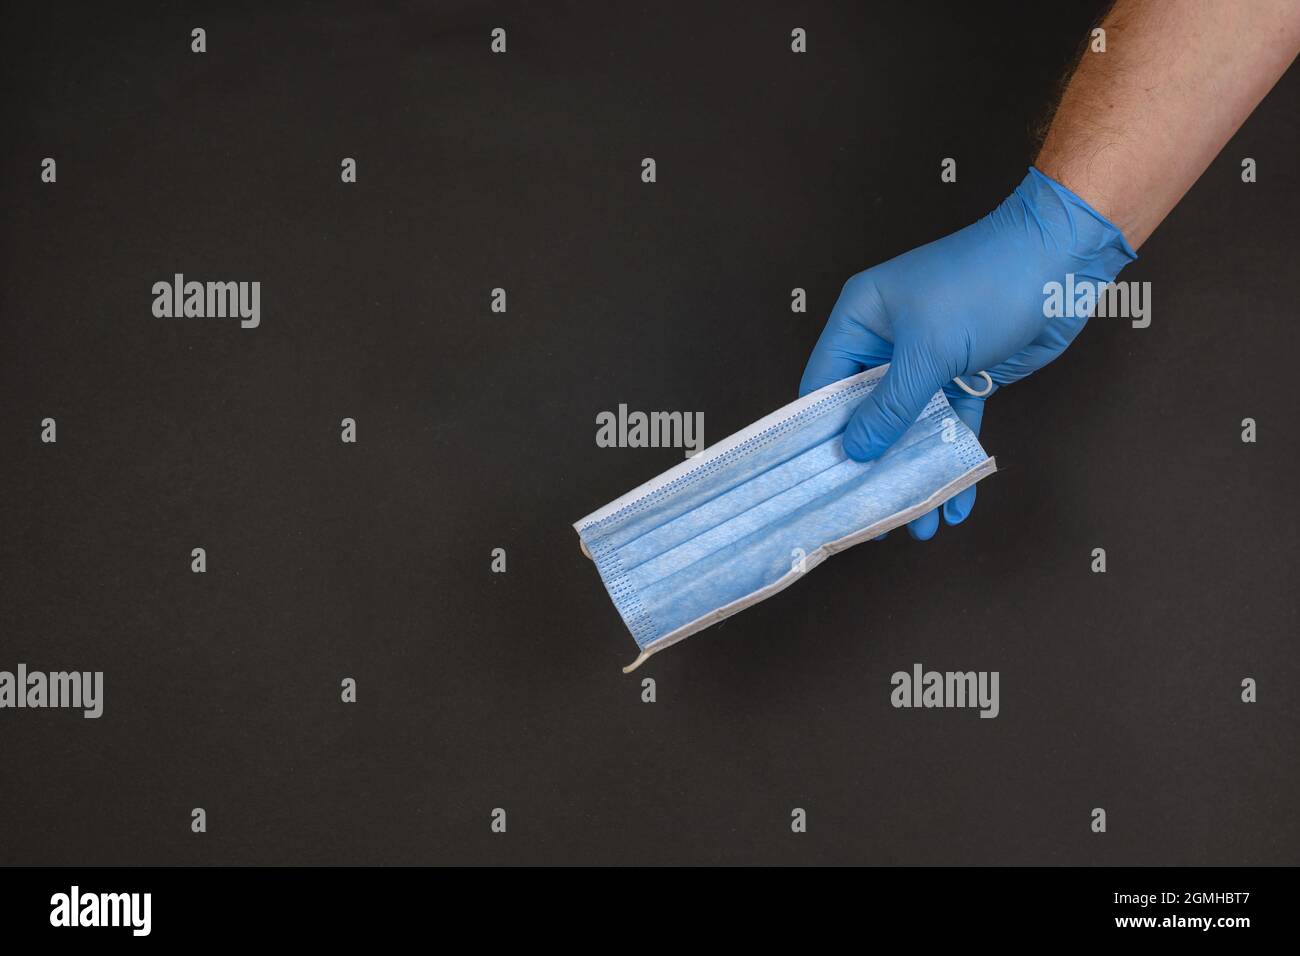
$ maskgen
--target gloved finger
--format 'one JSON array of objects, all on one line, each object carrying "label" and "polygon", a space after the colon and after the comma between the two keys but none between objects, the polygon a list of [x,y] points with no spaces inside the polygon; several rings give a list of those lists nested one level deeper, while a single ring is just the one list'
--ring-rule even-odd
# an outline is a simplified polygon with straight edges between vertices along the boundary
[{"label": "gloved finger", "polygon": [[974,505],[977,487],[972,485],[945,502],[941,509],[946,523],[951,526],[958,525],[968,517]]},{"label": "gloved finger", "polygon": [[935,535],[939,526],[939,509],[934,509],[908,523],[907,527],[909,535],[915,540],[922,541],[928,541]]},{"label": "gloved finger", "polygon": [[893,350],[892,344],[851,318],[844,310],[837,306],[822,333],[808,360],[799,388],[800,397],[834,382],[889,361]]},{"label": "gloved finger", "polygon": [[[977,397],[971,396],[955,386],[950,385],[945,387],[949,402],[957,416],[978,436],[980,432],[987,397]],[[941,509],[944,520],[949,526],[954,526],[964,521],[971,513],[976,497],[976,486],[971,486],[945,502]]]},{"label": "gloved finger", "polygon": [[866,461],[879,457],[913,424],[930,399],[944,385],[944,378],[931,358],[919,349],[896,342],[893,358],[888,370],[875,388],[856,410],[844,433],[843,446],[850,459]]},{"label": "gloved finger", "polygon": [[[977,487],[971,486],[949,500],[940,508],[910,522],[908,528],[912,537],[917,540],[929,540],[937,531],[939,514],[950,527],[959,524],[967,518],[973,508]],[[943,387],[950,405],[958,416],[974,434],[978,435],[981,427],[986,398],[972,396],[952,384]]]},{"label": "gloved finger", "polygon": [[[941,513],[944,520],[951,527],[964,521],[972,511],[976,496],[977,486],[971,486],[947,501],[938,509],[913,521],[908,528],[916,540],[927,540],[934,535],[938,523],[937,516]],[[983,398],[976,398],[962,393],[949,399],[951,405],[960,419],[978,436],[981,425],[985,403]],[[930,522],[931,514],[935,516],[932,527]]]},{"label": "gloved finger", "polygon": [[967,425],[975,435],[979,435],[987,396],[979,397],[971,396],[952,384],[944,386],[944,391],[950,405],[961,421]]}]

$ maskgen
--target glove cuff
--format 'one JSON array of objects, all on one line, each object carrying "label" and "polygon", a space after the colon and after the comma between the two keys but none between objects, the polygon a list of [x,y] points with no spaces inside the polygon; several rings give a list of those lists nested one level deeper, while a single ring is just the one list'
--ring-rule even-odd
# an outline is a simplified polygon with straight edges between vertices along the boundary
[{"label": "glove cuff", "polygon": [[1042,225],[1049,223],[1063,225],[1064,229],[1053,228],[1057,241],[1068,247],[1073,255],[1081,257],[1112,278],[1126,265],[1139,257],[1119,228],[1082,198],[1032,165],[1025,178],[1014,192],[1026,204],[1027,210]]}]

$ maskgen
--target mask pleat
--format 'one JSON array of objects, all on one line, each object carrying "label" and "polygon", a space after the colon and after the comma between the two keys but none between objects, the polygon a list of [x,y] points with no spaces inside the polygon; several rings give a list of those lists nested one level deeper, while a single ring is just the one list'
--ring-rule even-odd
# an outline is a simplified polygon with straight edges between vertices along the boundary
[{"label": "mask pleat", "polygon": [[621,559],[625,572],[630,572],[697,538],[768,505],[784,494],[810,481],[846,460],[839,437],[835,437],[739,484],[640,536],[621,549]]},{"label": "mask pleat", "polygon": [[796,471],[800,459],[828,443],[841,433],[852,411],[850,407],[834,409],[799,429],[755,444],[754,450],[732,455],[726,465],[706,466],[704,470],[671,494],[661,495],[597,532],[594,536],[607,545],[618,548],[634,566],[655,553],[655,544],[641,545],[641,539],[680,521],[690,521],[692,513],[734,492],[744,496],[746,485],[789,464]]},{"label": "mask pleat", "polygon": [[[842,457],[839,463],[761,504],[704,532],[635,569],[624,568],[628,581],[643,592],[664,579],[687,572],[698,573],[701,563],[716,553],[772,547],[786,572],[795,558],[794,549],[799,548],[805,553],[830,540],[850,534],[888,514],[888,510],[874,517],[877,510],[894,506],[901,497],[885,491],[861,502],[853,499],[866,482],[910,481],[915,464],[924,450],[914,443],[877,462],[861,463]],[[779,543],[766,532],[784,523],[791,531]],[[783,545],[786,537],[790,542],[788,549]]]}]

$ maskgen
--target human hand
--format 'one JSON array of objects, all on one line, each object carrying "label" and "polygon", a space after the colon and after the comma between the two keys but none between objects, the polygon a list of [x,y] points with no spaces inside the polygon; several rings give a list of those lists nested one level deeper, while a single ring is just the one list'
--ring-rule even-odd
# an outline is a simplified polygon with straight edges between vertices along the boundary
[{"label": "human hand", "polygon": [[[990,214],[966,228],[854,275],[848,280],[811,355],[800,386],[801,396],[857,372],[888,362],[890,368],[850,421],[842,438],[847,455],[863,462],[882,455],[917,418],[933,394],[943,388],[957,415],[978,435],[986,399],[996,387],[1018,381],[1052,361],[1070,344],[1086,322],[1087,315],[1048,316],[1044,307],[1045,283],[1063,283],[1071,272],[1078,282],[1109,283],[1136,255],[1119,230],[1078,196],[1032,167],[1017,189]],[[941,509],[950,526],[965,520],[974,504],[974,486],[947,501]],[[927,541],[938,529],[940,508],[909,523],[909,534]],[[954,380],[984,371],[992,383],[985,391],[980,378],[960,389]]]}]

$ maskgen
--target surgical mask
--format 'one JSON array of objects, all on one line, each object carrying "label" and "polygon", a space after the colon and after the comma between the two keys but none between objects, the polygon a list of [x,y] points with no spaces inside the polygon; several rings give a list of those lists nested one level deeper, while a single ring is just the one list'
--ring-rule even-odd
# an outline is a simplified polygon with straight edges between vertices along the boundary
[{"label": "surgical mask", "polygon": [[858,405],[871,393],[888,367],[884,365],[832,384],[787,405],[575,523],[583,551],[593,560],[603,583],[642,653],[623,672],[634,670],[651,655],[784,589],[831,555],[904,524],[934,508],[997,469],[974,435],[952,410],[942,392],[936,393],[917,420],[882,457],[862,464],[847,457],[842,446],[843,432]]}]

